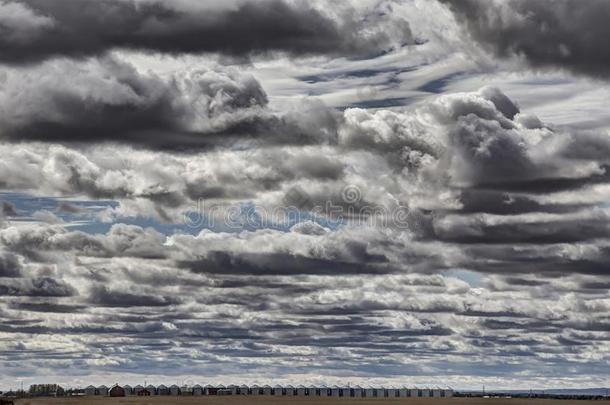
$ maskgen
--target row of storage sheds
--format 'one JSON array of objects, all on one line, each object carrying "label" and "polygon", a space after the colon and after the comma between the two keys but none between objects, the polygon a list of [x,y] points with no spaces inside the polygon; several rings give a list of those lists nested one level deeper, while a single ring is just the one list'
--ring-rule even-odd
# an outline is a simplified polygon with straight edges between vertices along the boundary
[{"label": "row of storage sheds", "polygon": [[231,385],[227,386],[221,385],[205,385],[183,386],[173,385],[169,386],[161,385],[157,386],[149,385],[145,386],[137,385],[133,387],[127,385],[121,386],[117,384],[110,388],[103,385],[98,387],[90,386],[85,389],[85,395],[92,396],[103,396],[120,397],[124,396],[187,395],[201,396],[206,395],[251,395],[256,396],[260,395],[273,396],[295,396],[304,397],[308,396],[358,398],[385,398],[408,397],[453,397],[453,392],[452,388],[403,387],[375,387],[371,386],[363,387],[357,385],[348,387],[332,386],[306,386],[300,385],[295,387],[291,385],[282,386],[258,385]]}]

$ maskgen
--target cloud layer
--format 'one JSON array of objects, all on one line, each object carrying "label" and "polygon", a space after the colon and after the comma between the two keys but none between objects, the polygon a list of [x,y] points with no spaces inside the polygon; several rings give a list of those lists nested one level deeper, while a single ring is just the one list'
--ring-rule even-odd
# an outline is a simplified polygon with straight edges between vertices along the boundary
[{"label": "cloud layer", "polygon": [[[2,367],[9,379],[28,370],[34,380],[42,375],[72,378],[63,371],[68,366],[86,380],[105,381],[97,375],[126,375],[146,368],[149,378],[160,380],[189,375],[199,381],[290,381],[295,379],[332,382],[347,378],[363,383],[375,375],[383,382],[431,383],[440,380],[455,384],[461,379],[475,378],[497,383],[508,373],[527,373],[528,381],[541,381],[549,377],[572,382],[593,369],[604,379],[608,340],[606,315],[610,299],[600,278],[571,274],[547,277],[503,272],[481,278],[477,288],[451,274],[412,273],[416,247],[403,236],[362,228],[303,233],[304,225],[287,232],[264,230],[234,234],[221,234],[205,231],[196,236],[175,235],[166,239],[150,229],[116,225],[106,234],[93,236],[48,225],[0,229],[0,244],[14,253],[2,263],[19,268],[0,278],[0,309],[3,315]],[[165,365],[168,354],[174,359],[171,369]],[[406,243],[389,251],[388,244]],[[527,360],[527,372],[520,363]]]},{"label": "cloud layer", "polygon": [[[300,187],[302,208],[328,199],[346,208],[362,204],[389,209],[398,200],[410,207],[404,221],[369,223],[352,214],[342,226],[303,221],[287,228],[211,230],[164,235],[150,228],[116,224],[106,233],[93,235],[55,224],[26,225],[14,222],[15,208],[6,210],[5,226],[0,231],[2,332],[10,338],[2,346],[3,364],[9,376],[24,370],[10,364],[27,364],[33,374],[57,375],[67,365],[82,375],[138,373],[142,368],[157,376],[195,375],[199,378],[220,379],[217,367],[222,363],[224,379],[264,382],[283,374],[288,382],[294,379],[329,382],[347,378],[365,383],[370,375],[380,375],[384,382],[409,380],[426,384],[440,380],[455,383],[473,377],[500,385],[506,374],[526,373],[528,381],[542,381],[550,377],[572,383],[593,370],[603,379],[605,375],[608,301],[608,210],[602,205],[608,189],[605,175],[607,135],[596,133],[572,133],[555,129],[524,113],[498,89],[486,88],[478,92],[442,96],[432,103],[405,112],[346,110],[334,145],[287,146],[178,155],[113,146],[78,150],[42,144],[3,145],[5,158],[0,177],[6,187],[16,190],[46,190],[57,195],[117,199],[121,204],[103,215],[160,216],[174,222],[202,196],[233,207],[255,202],[255,212],[284,203],[291,188]],[[346,201],[340,190],[346,185],[359,184],[360,200]],[[172,370],[163,365],[168,353],[180,360]],[[30,355],[33,351],[46,357],[42,366]],[[42,343],[36,336],[64,336]],[[146,353],[145,358],[124,353]]]},{"label": "cloud layer", "polygon": [[12,141],[33,140],[85,143],[112,141],[137,144],[150,148],[185,149],[190,148],[210,148],[230,145],[244,139],[264,144],[303,143],[319,142],[334,125],[332,112],[312,102],[303,106],[308,115],[298,116],[273,112],[268,107],[267,95],[255,78],[234,68],[194,69],[166,78],[139,72],[129,63],[109,57],[99,60],[94,58],[85,63],[66,61],[49,62],[29,69],[10,69],[5,72],[0,99],[1,136]]},{"label": "cloud layer", "polygon": [[13,0],[0,2],[0,29],[4,34],[0,43],[0,61],[15,64],[38,62],[56,56],[79,57],[99,55],[114,49],[139,50],[175,54],[221,53],[241,57],[278,51],[295,55],[320,55],[367,57],[413,41],[408,23],[390,18],[379,18],[377,22],[361,21],[346,4],[339,16],[330,15],[302,1],[267,0],[261,1],[237,1],[206,6],[195,2],[178,2],[170,5],[160,1],[105,0],[93,2],[78,0],[56,1]]},{"label": "cloud layer", "polygon": [[579,0],[559,0],[555,1],[537,0],[495,0],[491,1],[479,0],[441,0],[455,12],[457,20],[465,25],[472,38],[499,57],[521,57],[536,68],[560,68],[595,77],[607,78],[610,73],[609,69],[610,55],[604,43],[604,39],[610,32],[606,22],[610,14],[610,4],[603,0],[590,0],[584,8]]}]

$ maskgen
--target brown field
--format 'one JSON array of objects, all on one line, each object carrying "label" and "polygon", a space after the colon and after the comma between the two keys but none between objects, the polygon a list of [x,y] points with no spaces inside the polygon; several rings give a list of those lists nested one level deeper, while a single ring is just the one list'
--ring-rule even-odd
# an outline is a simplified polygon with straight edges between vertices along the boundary
[{"label": "brown field", "polygon": [[342,404],[381,405],[385,404],[392,405],[445,405],[485,405],[489,404],[498,405],[549,405],[554,404],[567,405],[610,404],[610,401],[549,400],[541,399],[502,399],[462,398],[409,398],[387,399],[321,398],[300,398],[296,397],[282,398],[264,396],[256,397],[242,397],[238,396],[224,397],[176,397],[164,396],[162,397],[89,398],[26,399],[16,400],[15,405],[94,405],[131,404],[135,405],[144,404],[173,405],[294,405],[338,405]]}]

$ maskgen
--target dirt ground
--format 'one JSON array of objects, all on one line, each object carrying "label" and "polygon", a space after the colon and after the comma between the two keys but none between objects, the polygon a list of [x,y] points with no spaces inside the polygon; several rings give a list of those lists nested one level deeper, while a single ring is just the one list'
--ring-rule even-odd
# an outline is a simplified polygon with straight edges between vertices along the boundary
[{"label": "dirt ground", "polygon": [[267,396],[253,397],[230,396],[224,397],[178,397],[165,396],[161,397],[135,397],[113,398],[68,398],[46,399],[25,399],[16,401],[15,405],[99,405],[130,404],[134,405],[145,404],[172,405],[285,405],[332,405],[337,404],[380,405],[386,404],[391,405],[427,405],[485,405],[489,404],[498,405],[549,405],[556,404],[565,405],[610,404],[610,401],[583,401],[561,400],[519,399],[505,399],[437,398],[358,399],[352,398],[325,398],[271,397]]}]

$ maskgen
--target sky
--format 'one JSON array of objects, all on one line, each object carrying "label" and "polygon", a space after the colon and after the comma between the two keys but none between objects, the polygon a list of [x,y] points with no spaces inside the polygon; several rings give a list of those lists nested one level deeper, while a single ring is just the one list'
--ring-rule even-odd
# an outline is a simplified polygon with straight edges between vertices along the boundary
[{"label": "sky", "polygon": [[175,0],[0,0],[0,390],[36,383],[58,383],[72,387],[115,383],[332,384],[450,386],[459,389],[610,387],[610,109],[609,2],[569,0]]}]

